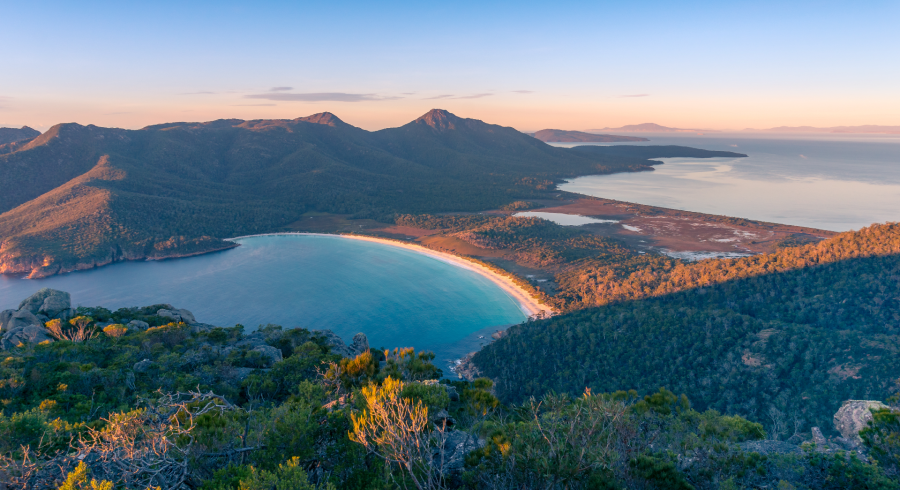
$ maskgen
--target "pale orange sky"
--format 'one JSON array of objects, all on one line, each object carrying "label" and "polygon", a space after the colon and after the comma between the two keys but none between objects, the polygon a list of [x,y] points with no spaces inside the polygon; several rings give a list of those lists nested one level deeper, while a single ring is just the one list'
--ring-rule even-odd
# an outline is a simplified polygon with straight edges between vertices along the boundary
[{"label": "pale orange sky", "polygon": [[55,123],[68,122],[134,129],[157,123],[181,121],[204,121],[222,118],[256,119],[265,118],[295,118],[325,111],[332,112],[348,123],[370,130],[402,125],[433,108],[446,109],[462,117],[469,117],[526,131],[548,128],[582,130],[651,122],[671,127],[720,130],[808,125],[821,127],[865,124],[900,125],[900,100],[841,100],[833,97],[824,101],[819,97],[754,97],[653,95],[634,97],[565,96],[537,93],[525,94],[496,92],[491,95],[475,99],[428,99],[426,94],[391,100],[350,102],[333,101],[311,102],[245,100],[242,94],[181,95],[162,95],[134,100],[110,97],[82,100],[46,98],[8,98],[3,100],[5,108],[0,114],[0,126],[27,125],[43,131]]},{"label": "pale orange sky", "polygon": [[397,2],[379,3],[338,0],[327,2],[156,1],[150,2],[36,0],[4,4],[0,45],[9,46],[0,65],[0,126],[28,125],[42,130],[61,122],[135,128],[157,123],[225,118],[294,118],[328,110],[351,124],[370,130],[401,125],[434,108],[527,131],[548,128],[583,130],[650,122],[672,127],[722,130],[781,126],[900,125],[899,1],[877,0],[853,3],[817,0],[736,2],[639,0],[632,2],[590,2],[560,0],[549,7],[546,2],[518,1]]}]

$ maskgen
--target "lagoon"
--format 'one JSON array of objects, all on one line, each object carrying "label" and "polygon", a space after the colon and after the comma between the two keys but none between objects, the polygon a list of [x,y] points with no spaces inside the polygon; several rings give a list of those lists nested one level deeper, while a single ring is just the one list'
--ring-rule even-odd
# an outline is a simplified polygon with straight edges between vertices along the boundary
[{"label": "lagoon", "polygon": [[[858,229],[873,223],[900,220],[900,137],[830,136],[784,137],[721,133],[700,136],[646,135],[652,141],[633,144],[648,145],[680,145],[712,150],[732,151],[747,154],[748,158],[720,158],[704,159],[678,158],[656,159],[665,163],[651,172],[629,173],[580,177],[558,187],[562,190],[594,196],[655,206],[840,231]],[[555,144],[559,146],[576,146],[580,144]]]},{"label": "lagoon", "polygon": [[0,275],[0,310],[17,307],[19,302],[44,286],[71,293],[73,305],[102,306],[109,309],[165,303],[190,310],[200,322],[222,326],[245,325],[248,331],[267,323],[312,329],[330,329],[348,341],[358,332],[366,333],[372,348],[409,347],[436,352],[438,365],[446,372],[452,360],[474,350],[484,341],[477,337],[500,327],[521,322],[527,318],[517,301],[490,280],[474,272],[416,252],[384,244],[317,235],[272,235],[236,239],[242,246],[230,250],[183,259],[118,263],[96,269],[33,280]]}]

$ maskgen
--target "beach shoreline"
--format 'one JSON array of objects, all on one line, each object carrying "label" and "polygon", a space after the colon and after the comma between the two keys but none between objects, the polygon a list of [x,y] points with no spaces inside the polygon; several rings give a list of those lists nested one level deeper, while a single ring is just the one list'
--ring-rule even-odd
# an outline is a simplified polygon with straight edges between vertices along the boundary
[{"label": "beach shoreline", "polygon": [[407,243],[398,240],[364,235],[292,232],[280,232],[241,236],[224,239],[228,241],[235,241],[246,238],[266,236],[282,236],[293,235],[334,237],[358,240],[398,247],[424,255],[474,272],[484,277],[494,283],[515,300],[523,311],[530,317],[536,315],[549,316],[555,313],[553,309],[540,303],[511,279],[467,258],[433,250],[417,244]]}]

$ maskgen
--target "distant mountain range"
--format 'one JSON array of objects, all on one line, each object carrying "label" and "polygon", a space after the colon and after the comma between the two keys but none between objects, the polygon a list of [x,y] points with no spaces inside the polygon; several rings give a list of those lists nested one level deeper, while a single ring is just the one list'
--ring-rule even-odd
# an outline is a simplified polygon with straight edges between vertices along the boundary
[{"label": "distant mountain range", "polygon": [[557,148],[510,128],[462,118],[442,110],[433,110],[404,126],[371,132],[347,124],[329,112],[290,120],[221,120],[199,123],[170,123],[129,130],[71,123],[57,125],[33,138],[0,145],[0,271],[40,277],[125,260],[186,256],[235,246],[222,238],[281,230],[310,210],[392,222],[397,213],[438,213],[494,209],[517,200],[547,198],[559,180],[581,175],[652,169],[650,162],[642,158]]},{"label": "distant mountain range", "polygon": [[572,131],[552,129],[545,129],[529,134],[542,141],[547,142],[620,142],[643,141],[650,141],[646,138],[590,133],[578,131]]},{"label": "distant mountain range", "polygon": [[784,126],[766,129],[754,129],[750,128],[743,130],[749,132],[766,132],[789,133],[841,133],[864,134],[900,134],[900,126],[864,125],[858,126],[815,127],[809,126],[798,126],[794,127]]},{"label": "distant mountain range", "polygon": [[40,132],[24,125],[21,129],[11,128],[0,128],[0,145],[34,138],[40,135]]},{"label": "distant mountain range", "polygon": [[654,123],[641,123],[643,124],[629,125],[615,128],[590,129],[586,131],[597,132],[604,131],[621,132],[655,132],[659,133],[666,132],[688,132],[692,133],[701,132],[717,132],[712,130],[696,129],[686,129],[665,127]]}]

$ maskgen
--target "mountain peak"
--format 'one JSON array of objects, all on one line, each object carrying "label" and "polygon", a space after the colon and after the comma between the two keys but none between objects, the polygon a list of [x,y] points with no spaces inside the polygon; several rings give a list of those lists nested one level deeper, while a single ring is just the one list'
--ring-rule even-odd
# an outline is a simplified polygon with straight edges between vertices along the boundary
[{"label": "mountain peak", "polygon": [[301,121],[316,124],[328,125],[334,127],[347,125],[347,124],[330,112],[322,112],[310,116],[297,118],[295,121]]},{"label": "mountain peak", "polygon": [[439,131],[451,130],[456,129],[457,124],[462,120],[459,117],[443,109],[432,109],[427,113],[415,120],[414,123],[427,125]]}]

